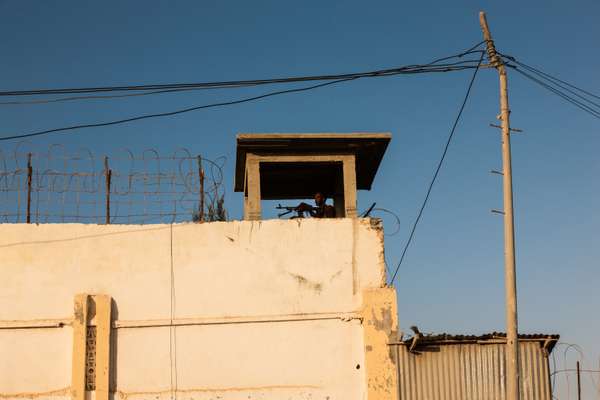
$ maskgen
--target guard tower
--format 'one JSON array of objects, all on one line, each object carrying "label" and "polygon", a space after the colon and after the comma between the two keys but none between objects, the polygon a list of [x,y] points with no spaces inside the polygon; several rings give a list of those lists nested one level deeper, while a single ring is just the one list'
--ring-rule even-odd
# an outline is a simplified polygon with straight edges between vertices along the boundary
[{"label": "guard tower", "polygon": [[390,133],[368,133],[328,134],[238,134],[237,141],[235,192],[244,192],[244,220],[261,220],[261,200],[283,200],[312,198],[316,192],[321,192],[333,200],[337,217],[357,217],[356,204],[356,190],[370,190],[375,175],[391,137]]}]

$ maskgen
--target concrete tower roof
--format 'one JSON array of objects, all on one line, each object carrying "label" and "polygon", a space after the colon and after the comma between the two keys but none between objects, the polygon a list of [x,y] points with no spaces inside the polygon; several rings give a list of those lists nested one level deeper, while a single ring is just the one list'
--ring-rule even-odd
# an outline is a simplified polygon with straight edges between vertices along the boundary
[{"label": "concrete tower roof", "polygon": [[274,134],[244,133],[237,135],[236,169],[234,191],[239,192],[244,191],[246,156],[249,153],[261,155],[292,156],[306,157],[306,161],[266,166],[261,172],[261,198],[266,199],[306,198],[314,196],[316,186],[323,186],[322,191],[327,191],[336,172],[331,168],[311,160],[311,156],[338,154],[343,155],[356,155],[356,188],[362,190],[370,190],[378,168],[391,137],[391,133],[312,133]]}]

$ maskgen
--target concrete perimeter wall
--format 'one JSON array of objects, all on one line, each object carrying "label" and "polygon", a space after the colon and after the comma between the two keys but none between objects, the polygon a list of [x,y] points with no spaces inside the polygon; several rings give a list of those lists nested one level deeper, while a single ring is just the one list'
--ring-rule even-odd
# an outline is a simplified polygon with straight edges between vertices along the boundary
[{"label": "concrete perimeter wall", "polygon": [[[140,226],[63,224],[38,225],[0,224],[0,398],[83,398],[76,388],[84,371],[78,371],[78,325],[98,325],[98,336],[104,335],[93,314],[83,320],[75,299],[77,294],[104,295],[112,297],[106,351],[97,344],[96,366],[100,368],[104,351],[108,364],[104,372],[110,381],[106,396],[124,399],[344,399],[393,399],[396,392],[395,372],[387,342],[395,340],[397,325],[394,289],[384,287],[383,232],[374,219],[307,219]],[[98,380],[96,390],[84,394],[99,399],[103,398]]]}]

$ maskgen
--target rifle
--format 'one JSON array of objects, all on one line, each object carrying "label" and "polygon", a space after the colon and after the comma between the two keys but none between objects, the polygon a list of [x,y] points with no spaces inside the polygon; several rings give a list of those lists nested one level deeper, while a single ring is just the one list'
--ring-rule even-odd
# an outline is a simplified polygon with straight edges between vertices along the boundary
[{"label": "rifle", "polygon": [[300,205],[296,206],[283,206],[279,204],[274,208],[287,211],[280,213],[277,214],[280,219],[283,215],[284,216],[293,212],[297,213],[298,214],[290,218],[293,218],[291,219],[300,218],[305,218],[304,214],[305,212],[309,212],[315,209],[315,207],[310,206],[309,205],[310,209],[302,208],[301,210]]}]

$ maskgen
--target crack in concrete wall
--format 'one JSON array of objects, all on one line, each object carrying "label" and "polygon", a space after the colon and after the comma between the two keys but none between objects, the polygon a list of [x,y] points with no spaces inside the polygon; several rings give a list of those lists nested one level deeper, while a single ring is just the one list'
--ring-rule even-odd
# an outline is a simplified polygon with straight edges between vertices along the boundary
[{"label": "crack in concrete wall", "polygon": [[52,390],[51,391],[35,392],[8,393],[0,393],[0,399],[33,399],[43,397],[53,397],[70,396],[71,386],[63,388]]},{"label": "crack in concrete wall", "polygon": [[113,392],[116,396],[117,394],[121,400],[125,400],[130,397],[135,396],[159,396],[165,394],[171,395],[171,393],[180,394],[205,393],[217,393],[240,392],[249,392],[270,391],[279,390],[302,389],[322,389],[322,386],[312,385],[269,385],[267,386],[237,387],[215,388],[200,388],[178,389],[173,391],[169,390],[130,392],[117,390]]}]

